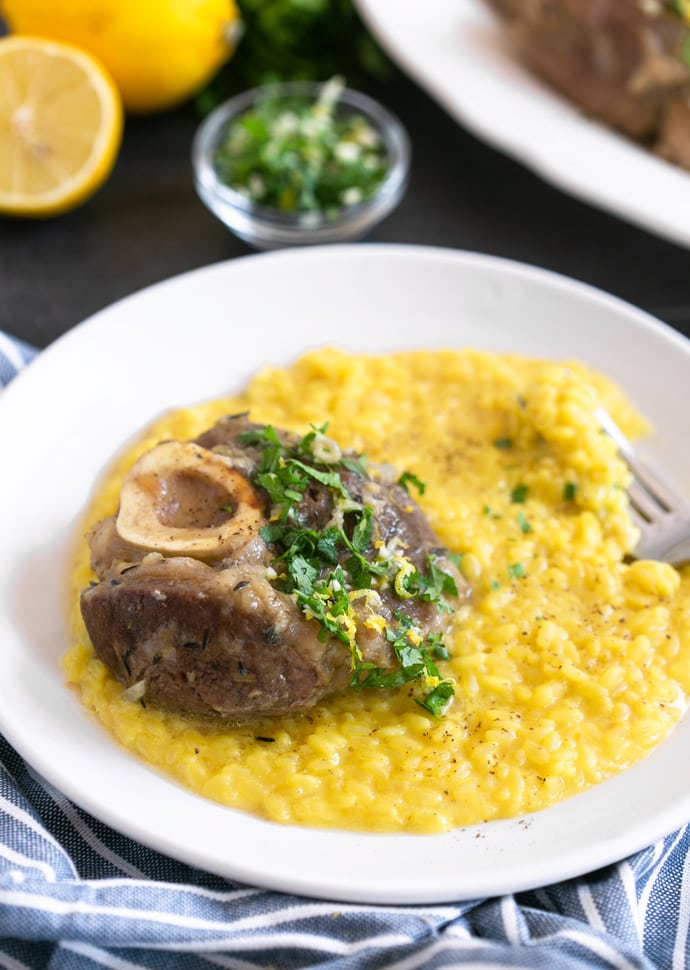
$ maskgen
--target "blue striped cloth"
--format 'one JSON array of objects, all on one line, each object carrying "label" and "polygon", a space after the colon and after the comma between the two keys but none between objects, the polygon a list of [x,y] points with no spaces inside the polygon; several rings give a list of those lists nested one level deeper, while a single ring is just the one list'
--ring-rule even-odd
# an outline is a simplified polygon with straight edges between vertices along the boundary
[{"label": "blue striped cloth", "polygon": [[[500,898],[423,906],[383,906],[335,904],[236,884],[179,863],[126,838],[85,813],[33,771],[0,736],[0,967],[9,969],[92,970],[105,967],[115,970],[188,970],[222,968],[229,970],[404,970],[453,968],[547,970],[634,970],[682,970],[690,965],[690,826],[683,829],[630,858],[583,878]],[[0,386],[5,384],[34,356],[32,349],[0,332]]]},{"label": "blue striped cloth", "polygon": [[1,331],[0,332],[0,389],[7,385],[12,378],[37,355],[35,349],[24,342]]}]

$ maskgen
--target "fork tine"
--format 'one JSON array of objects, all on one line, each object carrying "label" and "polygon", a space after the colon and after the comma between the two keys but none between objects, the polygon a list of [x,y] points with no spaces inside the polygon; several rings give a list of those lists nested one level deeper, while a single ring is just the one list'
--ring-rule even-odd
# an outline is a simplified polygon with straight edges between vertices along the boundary
[{"label": "fork tine", "polygon": [[631,509],[643,522],[647,523],[655,521],[658,517],[660,513],[664,513],[668,511],[664,506],[654,501],[647,490],[639,485],[634,479],[627,489]]},{"label": "fork tine", "polygon": [[675,565],[690,563],[690,502],[661,480],[637,456],[635,450],[623,433],[603,409],[597,409],[595,413],[604,432],[612,438],[633,476],[633,480],[627,490],[629,498],[631,515],[640,532],[640,537],[633,554],[635,558],[660,560]]},{"label": "fork tine", "polygon": [[673,511],[678,503],[678,499],[668,486],[640,459],[632,445],[613,420],[603,409],[596,409],[595,414],[604,431],[611,437],[634,476],[635,481],[629,489],[630,496],[645,518],[650,519],[660,510],[666,512]]},{"label": "fork tine", "polygon": [[633,449],[630,455],[624,457],[635,477],[637,484],[643,488],[648,496],[657,503],[658,507],[665,512],[671,512],[678,504],[678,498],[672,490],[638,457]]}]

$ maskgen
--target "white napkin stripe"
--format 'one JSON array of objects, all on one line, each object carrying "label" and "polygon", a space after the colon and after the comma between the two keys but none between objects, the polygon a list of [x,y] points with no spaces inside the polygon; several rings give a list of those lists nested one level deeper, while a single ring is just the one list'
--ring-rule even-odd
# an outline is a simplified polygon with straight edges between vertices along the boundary
[{"label": "white napkin stripe", "polygon": [[3,970],[32,970],[29,964],[22,962],[5,952],[4,950],[0,949],[0,965]]},{"label": "white napkin stripe", "polygon": [[590,888],[584,881],[578,879],[577,888],[578,895],[586,919],[589,925],[601,932],[606,932],[606,927]]},{"label": "white napkin stripe", "polygon": [[93,945],[81,942],[70,942],[62,944],[62,948],[67,951],[86,957],[91,961],[98,963],[110,970],[143,970],[143,965],[139,963],[135,963],[131,962]]},{"label": "white napkin stripe", "polygon": [[2,352],[17,372],[22,369],[24,365],[24,358],[18,344],[0,330],[0,354]]},{"label": "white napkin stripe", "polygon": [[48,882],[56,882],[56,873],[54,868],[49,864],[13,850],[10,846],[0,843],[0,857],[4,858],[14,865],[23,868],[36,870],[41,873]]},{"label": "white napkin stripe", "polygon": [[[166,892],[179,899],[181,894],[192,897],[196,897],[225,904],[241,901],[266,894],[267,890],[249,887],[239,889],[215,890],[206,887],[189,884],[182,885],[178,883],[155,880],[155,887],[157,892]],[[98,890],[109,888],[136,889],[148,889],[151,885],[151,879],[145,875],[143,879],[136,880],[129,877],[106,877],[98,879]]]},{"label": "white napkin stripe", "polygon": [[664,863],[674,851],[678,843],[682,841],[686,832],[686,827],[682,827],[671,839],[661,840],[655,844],[655,852],[657,856],[653,873],[647,880],[640,896],[639,906],[641,922],[646,925],[649,902],[657,883],[664,869]]},{"label": "white napkin stripe", "polygon": [[640,904],[637,897],[636,887],[633,869],[629,862],[626,860],[618,864],[617,868],[620,876],[620,880],[628,901],[629,908],[633,921],[639,943],[642,944],[644,937],[644,918]]},{"label": "white napkin stripe", "polygon": [[[38,822],[29,814],[11,801],[0,795],[0,809],[18,822],[38,835],[55,849],[62,857],[64,854],[64,850],[54,837]],[[72,867],[75,876],[77,871]]]},{"label": "white napkin stripe", "polygon": [[224,970],[275,970],[275,963],[271,961],[261,966],[254,961],[250,962],[227,954],[213,953],[206,952],[203,957],[207,962]]},{"label": "white napkin stripe", "polygon": [[638,962],[632,964],[620,951],[614,950],[613,946],[601,937],[589,934],[584,931],[567,928],[545,937],[540,938],[540,946],[553,940],[571,940],[601,959],[606,961],[609,966],[615,970],[641,970]]},{"label": "white napkin stripe", "polygon": [[102,858],[124,873],[138,879],[145,879],[146,875],[142,870],[133,865],[109,848],[88,825],[72,803],[50,783],[29,768],[28,771],[30,775],[49,795],[73,828],[87,845]]},{"label": "white napkin stripe", "polygon": [[688,930],[690,922],[690,856],[685,856],[681,881],[679,891],[678,910],[678,924],[673,953],[673,970],[686,970],[687,966]]},{"label": "white napkin stripe", "polygon": [[[369,914],[372,907],[359,905],[312,902],[306,902],[302,904],[289,906],[280,910],[237,919],[231,923],[234,933],[250,932],[283,923],[331,916],[340,918],[344,915]],[[389,915],[413,916],[417,918],[428,916],[433,916],[443,920],[451,920],[457,918],[460,912],[457,907],[416,907],[411,915],[409,908],[401,907],[380,906],[376,908],[377,913]]]},{"label": "white napkin stripe", "polygon": [[512,896],[503,896],[500,902],[501,915],[506,936],[509,942],[518,945],[521,943],[521,936],[515,901]]},{"label": "white napkin stripe", "polygon": [[[417,970],[427,966],[433,956],[446,953],[452,956],[452,954],[465,955],[469,952],[482,950],[493,946],[496,941],[482,938],[472,937],[465,933],[456,932],[461,927],[448,927],[441,938],[431,941],[413,953],[393,963],[388,964],[384,970]],[[508,963],[504,962],[499,963],[492,959],[483,959],[469,963],[463,960],[462,970],[506,970],[507,966],[512,970],[533,970],[533,964],[526,963],[515,964],[512,960]],[[454,968],[458,965],[454,963],[447,965]]]},{"label": "white napkin stripe", "polygon": [[[157,910],[142,910],[124,906],[98,905],[82,900],[62,900],[34,891],[14,891],[0,888],[0,905],[33,911],[38,910],[58,916],[76,917],[80,915],[105,916],[110,920],[144,922],[156,925],[219,933],[229,944],[238,942],[237,921],[217,921]],[[341,941],[319,934],[294,931],[276,932],[271,931],[281,920],[275,921],[279,913],[266,914],[264,929],[269,932],[255,933],[242,939],[242,946],[249,949],[272,948],[289,944],[311,949],[342,954],[351,954],[370,947],[378,949],[384,946],[410,944],[414,938],[411,934],[381,934],[354,941]],[[207,942],[195,940],[189,942],[171,941],[168,948],[203,950],[208,946],[217,949],[222,941],[217,936]],[[158,948],[167,950],[168,946],[158,944]]]},{"label": "white napkin stripe", "polygon": [[[22,909],[43,911],[58,916],[106,916],[110,920],[142,922],[165,926],[227,934],[234,931],[232,920],[220,921],[154,909],[138,909],[133,907],[91,903],[83,899],[63,900],[37,891],[38,887],[32,885],[31,891],[8,890],[0,888],[0,905]],[[171,946],[177,948],[178,944],[171,941]],[[90,884],[82,883],[85,887]]]}]

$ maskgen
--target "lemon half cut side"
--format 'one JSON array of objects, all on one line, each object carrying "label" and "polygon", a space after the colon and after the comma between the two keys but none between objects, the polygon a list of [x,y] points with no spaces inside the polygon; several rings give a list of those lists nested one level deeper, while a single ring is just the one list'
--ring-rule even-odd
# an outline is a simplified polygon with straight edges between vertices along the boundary
[{"label": "lemon half cut side", "polygon": [[113,168],[122,139],[123,111],[118,91],[106,70],[90,55],[73,46],[37,37],[11,36],[0,38],[0,214],[42,217],[62,213],[85,201],[105,180]]}]

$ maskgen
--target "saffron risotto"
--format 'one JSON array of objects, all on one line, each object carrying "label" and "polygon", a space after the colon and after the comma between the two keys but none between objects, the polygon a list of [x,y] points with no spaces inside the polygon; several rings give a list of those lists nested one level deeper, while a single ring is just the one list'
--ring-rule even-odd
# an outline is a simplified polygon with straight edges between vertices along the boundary
[{"label": "saffron risotto", "polygon": [[626,502],[627,471],[592,413],[602,404],[631,436],[645,432],[645,422],[611,381],[576,362],[557,363],[465,349],[364,356],[328,348],[308,353],[289,368],[263,368],[240,395],[165,414],[107,473],[87,510],[85,527],[116,511],[121,478],[137,456],[163,438],[192,438],[224,414],[248,410],[252,419],[302,432],[328,421],[330,436],[371,458],[412,472],[427,484],[419,502],[443,542],[458,555],[472,595],[455,611],[450,660],[440,666],[456,683],[456,700],[443,718],[433,719],[416,705],[407,690],[342,691],[307,713],[236,726],[177,716],[125,699],[122,688],[94,655],[79,613],[79,592],[92,579],[87,543],[81,535],[72,572],[71,614],[75,639],[64,660],[67,681],[78,689],[84,705],[124,747],[201,796],[276,822],[374,832],[432,833],[543,809],[594,785],[644,758],[671,730],[681,716],[690,686],[690,573],[653,561],[624,561],[636,538]]}]

